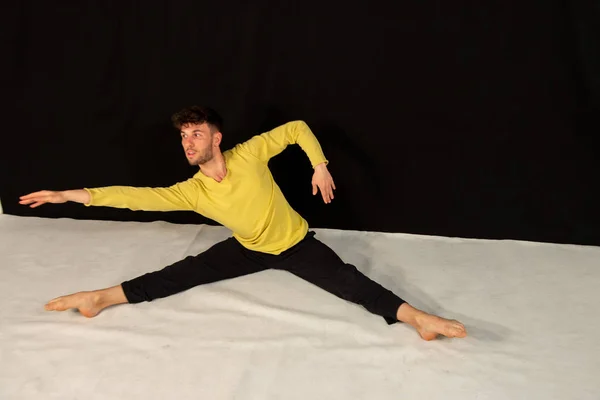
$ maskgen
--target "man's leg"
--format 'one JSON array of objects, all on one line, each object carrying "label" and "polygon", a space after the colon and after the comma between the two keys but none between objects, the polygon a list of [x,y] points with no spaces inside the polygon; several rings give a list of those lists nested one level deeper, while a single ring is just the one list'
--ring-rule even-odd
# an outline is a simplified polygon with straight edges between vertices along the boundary
[{"label": "man's leg", "polygon": [[382,316],[389,324],[399,321],[406,322],[415,328],[424,340],[432,340],[439,334],[451,337],[463,337],[467,335],[463,325],[457,321],[449,320],[428,314],[411,306],[402,299],[376,282],[367,277],[350,264],[344,263],[334,251],[314,237],[312,231],[302,242],[282,254],[278,259],[275,268],[288,271],[343,299],[353,302],[362,306],[372,313]]},{"label": "man's leg", "polygon": [[165,297],[184,291],[199,285],[237,277],[261,271],[266,268],[256,254],[244,248],[233,237],[212,246],[212,247],[196,256],[190,256],[158,271],[151,272],[107,289],[85,292],[81,292],[53,299],[45,305],[46,310],[61,311],[72,308],[78,308],[81,314],[87,317],[94,317],[103,309],[112,305],[127,303],[137,303]]}]

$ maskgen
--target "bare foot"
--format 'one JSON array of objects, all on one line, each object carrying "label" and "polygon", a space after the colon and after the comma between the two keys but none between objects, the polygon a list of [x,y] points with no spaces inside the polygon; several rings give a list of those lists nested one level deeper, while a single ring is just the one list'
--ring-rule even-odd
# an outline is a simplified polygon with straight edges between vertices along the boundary
[{"label": "bare foot", "polygon": [[449,320],[435,315],[429,314],[416,308],[405,302],[398,308],[397,315],[398,320],[409,324],[415,328],[423,339],[428,341],[434,339],[439,335],[462,338],[467,336],[466,330],[463,324],[455,320]]},{"label": "bare foot", "polygon": [[45,305],[45,309],[49,311],[62,311],[74,308],[78,309],[81,314],[89,318],[95,317],[104,307],[101,307],[100,302],[100,295],[96,292],[79,292],[77,293],[56,298],[50,301]]},{"label": "bare foot", "polygon": [[439,335],[453,338],[454,337],[463,338],[467,336],[466,330],[463,324],[455,320],[450,320],[426,313],[424,313],[415,317],[415,327],[422,338],[428,341],[435,339]]}]

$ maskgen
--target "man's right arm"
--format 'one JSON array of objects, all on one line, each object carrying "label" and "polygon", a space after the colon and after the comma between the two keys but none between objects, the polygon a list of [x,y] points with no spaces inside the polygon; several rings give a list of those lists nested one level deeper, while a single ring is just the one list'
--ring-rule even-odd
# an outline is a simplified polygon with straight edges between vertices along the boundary
[{"label": "man's right arm", "polygon": [[103,206],[119,208],[127,208],[133,210],[156,211],[164,211],[195,210],[197,205],[199,190],[199,182],[193,178],[169,187],[161,188],[143,188],[124,186],[112,186],[99,188],[61,191],[42,191],[29,194],[20,198],[20,204],[36,207],[46,203],[63,203],[67,201],[77,202],[89,206]]}]

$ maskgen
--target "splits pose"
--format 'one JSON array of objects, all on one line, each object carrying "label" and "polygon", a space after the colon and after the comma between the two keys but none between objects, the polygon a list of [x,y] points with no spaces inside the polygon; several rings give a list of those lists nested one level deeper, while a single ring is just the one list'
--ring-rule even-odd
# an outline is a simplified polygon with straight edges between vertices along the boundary
[{"label": "splits pose", "polygon": [[142,188],[121,186],[61,191],[40,191],[20,197],[20,204],[36,207],[46,203],[78,202],[88,206],[103,206],[151,211],[191,210],[218,222],[232,231],[232,236],[195,256],[190,256],[160,270],[148,273],[109,288],[80,292],[56,298],[46,304],[44,309],[60,311],[75,308],[85,317],[94,317],[104,308],[117,304],[150,301],[172,295],[200,285],[241,276],[269,269],[277,269],[287,271],[343,299],[360,305],[370,312],[382,317],[390,324],[400,321],[410,324],[424,340],[433,340],[440,334],[449,337],[466,337],[465,326],[458,321],[445,319],[414,308],[398,296],[362,274],[353,266],[342,261],[335,252],[315,237],[306,220],[289,205],[268,168],[268,161],[291,144],[298,144],[307,155],[314,170],[312,182],[314,196],[319,190],[325,203],[332,202],[335,185],[327,167],[327,162],[317,138],[303,121],[290,122],[254,137],[224,152],[220,148],[222,137],[222,118],[209,107],[192,106],[173,114],[172,121],[181,136],[181,142],[189,164],[199,167],[199,171],[190,179],[165,188]]}]

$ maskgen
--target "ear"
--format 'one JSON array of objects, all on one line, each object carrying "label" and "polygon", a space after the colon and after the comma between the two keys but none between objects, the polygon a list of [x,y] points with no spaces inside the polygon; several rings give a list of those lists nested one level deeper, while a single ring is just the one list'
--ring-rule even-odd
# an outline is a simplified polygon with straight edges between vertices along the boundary
[{"label": "ear", "polygon": [[220,132],[215,132],[213,135],[213,146],[218,147],[220,146],[222,139],[222,133]]}]

